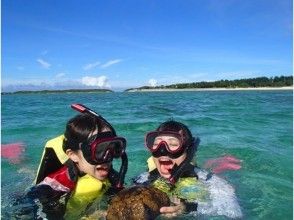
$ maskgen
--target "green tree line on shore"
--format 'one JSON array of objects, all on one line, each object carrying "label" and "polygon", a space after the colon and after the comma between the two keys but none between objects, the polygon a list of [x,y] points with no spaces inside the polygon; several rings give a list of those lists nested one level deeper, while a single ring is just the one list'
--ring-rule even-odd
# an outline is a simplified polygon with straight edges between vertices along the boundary
[{"label": "green tree line on shore", "polygon": [[197,88],[246,88],[267,87],[280,87],[293,86],[293,76],[277,76],[275,77],[261,77],[244,79],[228,80],[221,80],[210,82],[203,81],[199,82],[185,83],[181,83],[169,85],[164,86],[164,85],[152,87],[150,86],[144,86],[137,89],[176,89]]},{"label": "green tree line on shore", "polygon": [[113,92],[112,90],[106,89],[67,89],[65,90],[45,90],[29,91],[24,91],[6,92],[1,92],[2,95],[13,94],[43,94],[60,93],[100,93],[109,92]]}]

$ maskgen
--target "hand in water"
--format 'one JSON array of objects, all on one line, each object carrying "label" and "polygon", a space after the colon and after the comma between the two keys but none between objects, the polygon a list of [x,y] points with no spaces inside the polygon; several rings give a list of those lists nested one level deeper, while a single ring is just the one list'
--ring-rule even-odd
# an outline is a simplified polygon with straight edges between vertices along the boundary
[{"label": "hand in water", "polygon": [[166,217],[173,217],[178,215],[184,213],[185,209],[185,207],[184,203],[180,201],[180,199],[176,197],[173,197],[169,200],[171,200],[172,206],[165,207],[161,207],[160,211],[162,215],[164,215]]}]

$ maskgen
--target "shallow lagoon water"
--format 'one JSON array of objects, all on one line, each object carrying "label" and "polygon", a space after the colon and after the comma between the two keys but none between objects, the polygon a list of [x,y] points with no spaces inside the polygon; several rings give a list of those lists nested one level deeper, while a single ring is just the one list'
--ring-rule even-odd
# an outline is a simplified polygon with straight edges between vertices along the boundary
[{"label": "shallow lagoon water", "polygon": [[[293,91],[207,91],[203,92],[163,92],[141,93],[83,93],[61,94],[34,94],[2,95],[2,119],[1,139],[2,144],[21,142],[26,146],[20,163],[14,164],[2,158],[1,165],[1,205],[2,213],[11,210],[10,203],[13,198],[23,193],[33,182],[45,142],[50,139],[62,133],[68,119],[77,113],[70,108],[71,103],[83,103],[99,113],[113,124],[118,134],[127,138],[127,150],[129,157],[129,169],[126,177],[127,183],[131,184],[131,178],[146,170],[146,160],[149,154],[144,146],[144,134],[148,131],[153,130],[162,122],[172,118],[188,125],[194,135],[198,135],[201,140],[196,157],[197,163],[201,168],[208,159],[215,158],[226,155],[233,155],[242,161],[242,169],[235,171],[229,171],[219,174],[234,186],[244,215],[244,219],[291,219],[293,215],[293,148]],[[202,217],[206,219],[224,219],[221,217]],[[189,218],[183,215],[182,219]]]}]

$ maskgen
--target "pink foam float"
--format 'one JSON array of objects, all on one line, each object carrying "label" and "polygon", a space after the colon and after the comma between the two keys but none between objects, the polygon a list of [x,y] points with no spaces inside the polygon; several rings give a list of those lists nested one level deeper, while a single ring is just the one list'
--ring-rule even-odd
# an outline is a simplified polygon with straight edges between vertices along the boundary
[{"label": "pink foam float", "polygon": [[214,173],[218,174],[219,173],[230,170],[239,170],[241,167],[241,165],[240,165],[242,161],[235,157],[230,155],[226,156],[225,156],[214,159],[211,159],[205,162],[204,168],[209,169]]},{"label": "pink foam float", "polygon": [[14,164],[17,164],[21,162],[21,158],[22,154],[25,150],[24,147],[24,143],[20,142],[16,142],[16,143],[5,144],[1,144],[1,158],[5,158],[9,160],[8,161]]}]

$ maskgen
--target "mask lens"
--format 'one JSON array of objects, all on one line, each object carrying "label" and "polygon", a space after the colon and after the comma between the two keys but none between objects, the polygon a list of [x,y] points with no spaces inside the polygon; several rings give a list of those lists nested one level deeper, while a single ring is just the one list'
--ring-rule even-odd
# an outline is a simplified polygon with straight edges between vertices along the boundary
[{"label": "mask lens", "polygon": [[92,151],[92,157],[95,157],[91,159],[93,159],[99,163],[103,163],[111,161],[114,158],[118,158],[121,156],[125,149],[125,139],[121,138],[106,138],[108,139],[103,139],[99,141],[95,141],[95,146],[93,146],[91,147]]},{"label": "mask lens", "polygon": [[170,136],[160,136],[156,138],[155,139],[152,148],[152,150],[156,150],[160,144],[161,146],[163,141],[166,144],[164,144],[168,149],[168,151],[173,152],[178,151],[181,146],[180,140],[178,138]]},{"label": "mask lens", "polygon": [[182,147],[183,138],[182,138],[180,134],[171,132],[164,132],[166,133],[160,132],[152,132],[146,135],[146,145],[150,150],[152,152],[157,151],[160,146],[165,146],[167,149],[167,151],[172,153],[175,152],[179,151]]}]

